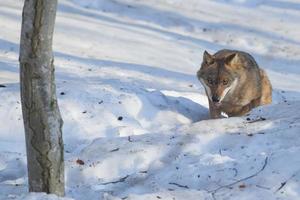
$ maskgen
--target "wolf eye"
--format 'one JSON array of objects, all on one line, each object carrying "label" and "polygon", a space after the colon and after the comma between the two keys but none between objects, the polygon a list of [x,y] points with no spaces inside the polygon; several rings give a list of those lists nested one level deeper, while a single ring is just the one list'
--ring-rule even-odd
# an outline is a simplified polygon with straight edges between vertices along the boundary
[{"label": "wolf eye", "polygon": [[210,65],[214,64],[215,61],[213,60],[208,60],[210,61],[206,61],[207,66],[208,65]]},{"label": "wolf eye", "polygon": [[228,84],[228,80],[226,79],[225,79],[222,81],[223,85],[227,85]]},{"label": "wolf eye", "polygon": [[209,84],[213,84],[213,83],[212,79],[208,79],[207,81]]}]

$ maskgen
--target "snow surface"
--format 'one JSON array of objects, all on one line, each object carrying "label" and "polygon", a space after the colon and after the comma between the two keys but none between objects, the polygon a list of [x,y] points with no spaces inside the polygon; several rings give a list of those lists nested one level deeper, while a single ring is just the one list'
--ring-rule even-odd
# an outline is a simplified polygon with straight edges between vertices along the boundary
[{"label": "snow surface", "polygon": [[[57,89],[60,107],[64,121],[65,165],[66,169],[66,198],[59,198],[53,195],[27,193],[26,159],[20,102],[18,56],[22,6],[22,0],[0,1],[0,84],[7,87],[0,87],[0,200],[70,200],[150,200],[154,199],[177,200],[227,199],[234,200],[295,200],[300,198],[300,66],[300,4],[298,0],[212,0],[208,1],[186,0],[59,0],[54,42]],[[257,108],[249,116],[208,121],[208,104],[203,88],[197,80],[195,75],[202,60],[203,50],[214,52],[222,48],[238,49],[250,52],[267,72],[273,85],[274,92],[272,105]]]}]

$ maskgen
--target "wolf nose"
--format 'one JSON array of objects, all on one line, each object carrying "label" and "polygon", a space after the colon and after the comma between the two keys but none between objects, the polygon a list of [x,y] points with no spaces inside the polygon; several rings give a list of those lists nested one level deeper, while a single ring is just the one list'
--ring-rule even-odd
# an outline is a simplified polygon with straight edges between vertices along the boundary
[{"label": "wolf nose", "polygon": [[216,96],[213,96],[212,99],[212,101],[216,103],[220,101],[220,98]]}]

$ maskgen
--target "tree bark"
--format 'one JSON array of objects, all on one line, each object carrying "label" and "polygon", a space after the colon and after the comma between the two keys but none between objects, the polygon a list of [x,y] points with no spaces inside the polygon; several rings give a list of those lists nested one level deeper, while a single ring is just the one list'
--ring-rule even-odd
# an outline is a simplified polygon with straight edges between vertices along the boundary
[{"label": "tree bark", "polygon": [[52,46],[52,42],[55,20],[57,5],[57,0],[25,0],[22,17],[22,25],[20,47],[20,72],[21,94],[22,108],[25,131],[27,157],[29,189],[30,192],[40,192],[53,193],[63,197],[64,194],[64,163],[63,150],[62,127],[63,123],[57,103],[54,71]]}]

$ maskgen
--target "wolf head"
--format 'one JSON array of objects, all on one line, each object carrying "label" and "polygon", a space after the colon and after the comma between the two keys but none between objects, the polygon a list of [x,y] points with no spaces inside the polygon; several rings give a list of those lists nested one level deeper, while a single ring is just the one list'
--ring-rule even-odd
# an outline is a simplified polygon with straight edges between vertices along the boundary
[{"label": "wolf head", "polygon": [[221,105],[222,101],[226,100],[226,96],[231,93],[235,90],[238,84],[238,72],[241,65],[241,60],[238,53],[232,53],[223,57],[215,57],[214,55],[210,55],[206,50],[203,55],[203,61],[201,67],[197,73],[198,78],[205,88],[208,97],[211,101],[217,105]]}]

